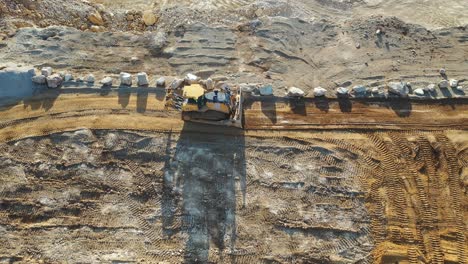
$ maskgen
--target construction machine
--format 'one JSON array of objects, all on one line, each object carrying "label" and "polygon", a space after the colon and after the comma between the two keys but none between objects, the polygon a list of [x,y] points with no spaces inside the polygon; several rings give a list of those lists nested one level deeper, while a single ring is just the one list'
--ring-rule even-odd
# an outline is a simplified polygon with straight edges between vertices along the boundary
[{"label": "construction machine", "polygon": [[183,101],[181,109],[182,111],[182,119],[185,121],[189,121],[234,126],[241,127],[241,93],[239,90],[237,95],[232,94],[231,89],[215,89],[210,91],[205,90],[204,87],[199,84],[191,84],[183,87],[182,92]]}]

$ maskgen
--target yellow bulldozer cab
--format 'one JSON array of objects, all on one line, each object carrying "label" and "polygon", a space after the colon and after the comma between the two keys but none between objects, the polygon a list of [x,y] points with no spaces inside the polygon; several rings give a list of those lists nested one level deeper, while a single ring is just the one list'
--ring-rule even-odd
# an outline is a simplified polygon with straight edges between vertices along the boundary
[{"label": "yellow bulldozer cab", "polygon": [[205,91],[204,89],[201,85],[197,84],[191,84],[193,85],[185,86],[183,89],[183,97],[187,99],[192,99],[197,100],[200,96],[204,95]]}]

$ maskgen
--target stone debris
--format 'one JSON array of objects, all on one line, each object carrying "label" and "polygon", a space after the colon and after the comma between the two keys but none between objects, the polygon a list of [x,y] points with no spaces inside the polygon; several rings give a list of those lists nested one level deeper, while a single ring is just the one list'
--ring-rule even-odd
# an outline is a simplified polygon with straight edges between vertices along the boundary
[{"label": "stone debris", "polygon": [[151,10],[148,10],[144,12],[142,18],[146,26],[150,26],[154,25],[157,21],[157,17],[156,16]]},{"label": "stone debris", "polygon": [[402,82],[390,82],[388,85],[388,92],[390,93],[404,97],[408,95],[409,93],[409,87],[406,83]]},{"label": "stone debris", "polygon": [[113,82],[113,79],[110,77],[106,77],[104,78],[99,82],[104,86],[112,86]]},{"label": "stone debris", "polygon": [[209,77],[206,81],[205,85],[206,85],[207,90],[213,90],[214,86],[213,80],[210,78]]},{"label": "stone debris", "polygon": [[175,90],[181,88],[183,86],[184,82],[184,80],[182,79],[176,79],[174,80],[173,80],[170,86],[171,86],[171,88]]},{"label": "stone debris", "polygon": [[46,78],[47,82],[47,86],[50,88],[57,88],[62,85],[63,80],[61,76],[58,74],[54,74],[52,75],[51,75]]},{"label": "stone debris", "polygon": [[361,85],[356,85],[358,86],[354,86],[353,89],[352,89],[355,94],[361,94],[361,95],[366,93],[367,92],[367,88],[366,87]]},{"label": "stone debris", "polygon": [[445,68],[441,68],[439,71],[439,72],[442,76],[446,75],[446,69]]},{"label": "stone debris", "polygon": [[295,87],[291,87],[288,89],[287,96],[294,97],[303,97],[305,96],[305,92],[299,88]]},{"label": "stone debris", "polygon": [[104,25],[104,22],[101,16],[98,12],[94,12],[88,15],[88,20],[95,25],[101,26]]},{"label": "stone debris", "polygon": [[424,89],[420,88],[414,90],[414,94],[415,94],[419,96],[424,96],[425,94],[425,93]]},{"label": "stone debris", "polygon": [[325,96],[325,95],[327,91],[327,90],[321,87],[317,87],[313,89],[314,95],[316,97],[320,97]]},{"label": "stone debris", "polygon": [[264,96],[268,96],[273,95],[273,89],[272,85],[268,85],[261,87],[259,90],[260,95]]},{"label": "stone debris", "polygon": [[46,77],[50,76],[52,73],[52,68],[50,67],[43,67],[41,70],[41,74]]},{"label": "stone debris", "polygon": [[147,74],[145,72],[141,72],[137,74],[137,82],[138,86],[147,86],[149,85],[148,78]]},{"label": "stone debris", "polygon": [[459,80],[451,79],[449,83],[451,88],[455,88],[458,87],[458,81]]},{"label": "stone debris", "polygon": [[121,72],[120,75],[120,79],[121,85],[130,86],[132,85],[132,75],[128,73],[124,72]]},{"label": "stone debris", "polygon": [[449,82],[447,80],[443,80],[439,82],[439,88],[443,89],[447,89],[449,86]]},{"label": "stone debris", "polygon": [[69,81],[73,80],[73,78],[72,74],[68,73],[64,75],[64,80],[65,82],[69,82]]},{"label": "stone debris", "polygon": [[336,90],[337,94],[340,95],[348,95],[349,93],[349,89],[345,87],[338,87]]},{"label": "stone debris", "polygon": [[94,83],[95,82],[95,78],[93,74],[89,74],[91,75],[88,75],[87,80],[86,78],[87,83]]},{"label": "stone debris", "polygon": [[424,88],[425,91],[430,92],[435,92],[436,85],[434,84],[429,84],[428,86]]},{"label": "stone debris", "polygon": [[193,84],[198,83],[199,79],[199,77],[193,74],[190,73],[186,75],[185,80],[187,84]]},{"label": "stone debris", "polygon": [[166,81],[164,77],[159,77],[161,78],[157,79],[156,84],[158,87],[162,87],[165,86]]},{"label": "stone debris", "polygon": [[39,75],[37,76],[33,76],[32,78],[32,82],[36,84],[46,84],[46,77],[43,75]]}]

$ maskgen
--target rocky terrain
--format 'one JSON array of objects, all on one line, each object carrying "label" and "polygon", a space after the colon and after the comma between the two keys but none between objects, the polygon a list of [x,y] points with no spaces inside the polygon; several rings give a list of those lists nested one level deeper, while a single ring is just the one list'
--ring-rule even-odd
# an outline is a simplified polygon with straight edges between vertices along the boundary
[{"label": "rocky terrain", "polygon": [[[468,144],[467,140],[468,118],[468,3],[464,0],[433,1],[417,0],[278,0],[161,0],[0,0],[0,263],[375,263],[467,263],[468,259]],[[182,122],[179,110],[168,107],[168,90],[190,73],[217,87],[245,88],[243,100],[243,129]],[[284,96],[286,92],[307,96],[301,100]]]}]

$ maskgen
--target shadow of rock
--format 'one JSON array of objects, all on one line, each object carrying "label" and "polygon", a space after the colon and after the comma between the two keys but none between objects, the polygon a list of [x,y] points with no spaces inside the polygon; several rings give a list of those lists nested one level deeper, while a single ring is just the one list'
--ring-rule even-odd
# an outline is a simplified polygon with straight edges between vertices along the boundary
[{"label": "shadow of rock", "polygon": [[277,123],[276,106],[275,97],[271,96],[263,96],[265,97],[260,97],[261,107],[261,109],[264,115],[269,118],[272,124],[276,124]]},{"label": "shadow of rock", "polygon": [[337,99],[341,112],[345,113],[349,113],[352,112],[352,103],[348,95],[341,95],[340,97],[339,95]]},{"label": "shadow of rock", "polygon": [[307,116],[306,105],[306,99],[302,98],[288,98],[289,104],[290,107],[293,113],[296,114],[304,116]]},{"label": "shadow of rock", "polygon": [[330,108],[329,104],[329,100],[325,97],[317,97],[313,99],[316,107],[320,110],[324,112],[328,112]]},{"label": "shadow of rock", "polygon": [[142,113],[146,112],[147,107],[147,103],[148,95],[149,93],[147,88],[138,88],[137,93],[137,109],[136,109],[138,113]]},{"label": "shadow of rock", "polygon": [[120,86],[118,90],[118,103],[122,106],[120,107],[125,108],[128,106],[131,94],[131,89],[133,88],[126,86]]},{"label": "shadow of rock", "polygon": [[400,117],[408,117],[411,115],[412,109],[412,105],[410,100],[409,98],[391,97],[393,98],[389,98],[389,105],[392,110]]}]

